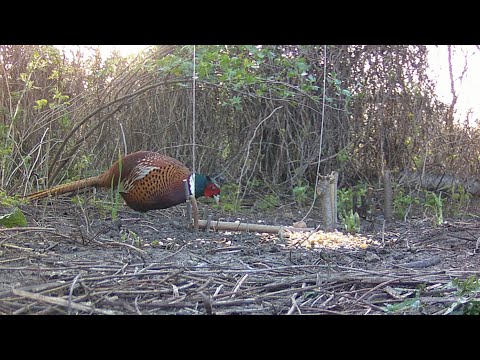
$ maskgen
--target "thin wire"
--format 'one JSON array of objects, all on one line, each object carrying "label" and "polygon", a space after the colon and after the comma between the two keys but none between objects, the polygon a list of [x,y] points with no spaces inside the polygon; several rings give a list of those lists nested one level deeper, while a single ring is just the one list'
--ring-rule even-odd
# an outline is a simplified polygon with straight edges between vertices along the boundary
[{"label": "thin wire", "polygon": [[312,210],[316,201],[317,195],[317,190],[319,177],[320,167],[320,162],[322,153],[323,133],[324,123],[325,103],[326,95],[325,97],[326,91],[326,83],[327,53],[327,49],[325,44],[324,46],[324,61],[323,84],[323,98],[322,103],[321,124],[319,142],[319,150],[317,162],[317,168],[315,184],[313,201],[308,211],[302,219],[301,221],[305,220]]},{"label": "thin wire", "polygon": [[[195,174],[196,150],[196,111],[195,113],[196,107],[196,60],[195,62],[196,54],[196,48],[194,44],[193,46],[193,79],[192,83],[193,85],[192,92],[192,96],[193,100],[192,101],[193,105],[192,114],[192,166],[192,173]],[[194,192],[194,189],[191,190]]]}]

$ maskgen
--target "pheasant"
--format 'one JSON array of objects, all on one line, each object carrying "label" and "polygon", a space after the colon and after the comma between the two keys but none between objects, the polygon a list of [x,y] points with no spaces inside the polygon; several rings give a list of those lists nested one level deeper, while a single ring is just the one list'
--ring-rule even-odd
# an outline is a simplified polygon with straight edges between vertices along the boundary
[{"label": "pheasant", "polygon": [[121,160],[114,163],[109,170],[98,176],[88,178],[57,186],[27,195],[25,199],[32,201],[52,195],[64,194],[88,187],[109,188],[116,188],[120,182],[120,193],[127,205],[134,210],[142,212],[157,209],[164,209],[177,205],[186,201],[186,197],[183,180],[187,180],[191,195],[193,186],[196,198],[201,196],[213,197],[218,205],[220,190],[218,185],[211,177],[197,173],[193,175],[189,169],[178,160],[158,153],[146,151],[140,151],[124,156]]}]

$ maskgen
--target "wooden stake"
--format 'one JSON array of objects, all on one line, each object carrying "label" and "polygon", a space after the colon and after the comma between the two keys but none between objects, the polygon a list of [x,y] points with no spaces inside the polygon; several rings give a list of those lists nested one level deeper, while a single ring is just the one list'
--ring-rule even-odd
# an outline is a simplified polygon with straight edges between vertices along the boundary
[{"label": "wooden stake", "polygon": [[184,189],[186,198],[187,210],[186,219],[187,217],[187,229],[191,230],[192,228],[192,207],[190,197],[190,193],[187,181],[186,179],[183,180],[184,184]]},{"label": "wooden stake", "polygon": [[211,226],[212,219],[212,215],[210,213],[207,217],[206,223],[205,230],[206,231],[208,232]]},{"label": "wooden stake", "polygon": [[193,216],[193,231],[196,232],[198,231],[199,227],[199,221],[198,208],[195,196],[194,195],[190,195],[190,200]]}]

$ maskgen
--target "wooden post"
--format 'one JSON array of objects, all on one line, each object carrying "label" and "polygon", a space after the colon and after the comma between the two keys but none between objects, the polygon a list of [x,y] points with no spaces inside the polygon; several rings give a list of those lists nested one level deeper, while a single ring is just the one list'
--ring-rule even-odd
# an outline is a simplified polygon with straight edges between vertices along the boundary
[{"label": "wooden post", "polygon": [[322,222],[324,229],[328,229],[332,227],[331,216],[331,210],[330,197],[328,193],[328,181],[325,176],[320,176],[319,174],[319,179],[316,191],[320,198],[322,213]]},{"label": "wooden post", "polygon": [[337,189],[338,173],[334,171],[329,175],[324,175],[326,176],[319,175],[319,181],[318,186],[316,190],[321,199],[322,215],[322,221],[323,225],[326,230],[333,230],[337,225]]}]

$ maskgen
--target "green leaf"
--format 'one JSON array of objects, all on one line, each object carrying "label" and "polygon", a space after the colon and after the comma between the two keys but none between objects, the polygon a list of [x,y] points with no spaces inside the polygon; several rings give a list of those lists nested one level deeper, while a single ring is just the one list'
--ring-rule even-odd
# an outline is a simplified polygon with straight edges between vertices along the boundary
[{"label": "green leaf", "polygon": [[5,227],[7,228],[18,227],[22,227],[27,225],[27,222],[25,216],[21,210],[17,208],[11,213],[0,216],[0,225]]},{"label": "green leaf", "polygon": [[39,99],[41,100],[36,100],[35,102],[36,106],[35,104],[33,107],[35,110],[39,110],[43,108],[43,107],[47,105],[48,101],[45,99]]},{"label": "green leaf", "polygon": [[388,304],[383,308],[385,312],[392,313],[401,311],[414,310],[415,310],[419,308],[420,304],[418,297],[414,297],[416,298],[409,298],[400,303],[394,304]]}]

